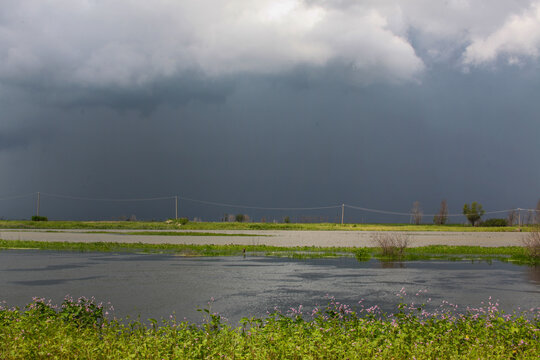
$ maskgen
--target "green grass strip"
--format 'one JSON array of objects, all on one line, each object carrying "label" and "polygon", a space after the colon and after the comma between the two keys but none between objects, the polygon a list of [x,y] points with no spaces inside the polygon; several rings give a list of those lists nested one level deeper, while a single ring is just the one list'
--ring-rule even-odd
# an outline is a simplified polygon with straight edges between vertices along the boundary
[{"label": "green grass strip", "polygon": [[[269,235],[250,234],[238,233],[222,233],[208,232],[186,231],[124,231],[120,232],[106,231],[86,231],[83,233],[96,234],[101,234],[124,235],[133,235],[156,236],[223,236],[246,237],[268,237]],[[59,231],[46,231],[49,232],[61,232]]]},{"label": "green grass strip", "polygon": [[[468,232],[511,232],[519,230],[516,226],[502,227],[475,227],[457,224],[445,225],[422,225],[400,224],[349,224],[321,223],[250,223],[228,222],[192,222],[182,225],[175,221],[169,222],[119,221],[34,221],[12,220],[0,220],[0,229],[68,229],[123,230],[198,230],[286,230],[331,231],[427,231]],[[531,227],[522,227],[521,231],[529,231]]]},{"label": "green grass strip", "polygon": [[407,248],[403,257],[399,258],[390,258],[382,256],[380,248],[356,247],[317,247],[313,246],[283,247],[264,245],[205,245],[183,244],[162,244],[106,242],[60,242],[17,240],[0,240],[0,249],[32,249],[62,251],[101,252],[123,252],[168,253],[187,256],[239,256],[247,253],[252,255],[284,257],[300,259],[338,257],[342,256],[355,257],[360,261],[366,261],[373,257],[385,261],[440,260],[489,260],[511,261],[517,264],[535,265],[540,263],[539,259],[528,256],[526,250],[522,247],[515,246],[499,247],[459,246],[436,245],[411,248]]}]

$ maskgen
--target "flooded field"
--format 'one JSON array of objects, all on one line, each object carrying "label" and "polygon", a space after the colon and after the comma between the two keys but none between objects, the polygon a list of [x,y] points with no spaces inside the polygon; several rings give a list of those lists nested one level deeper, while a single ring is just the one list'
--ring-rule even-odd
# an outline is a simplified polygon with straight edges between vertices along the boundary
[{"label": "flooded field", "polygon": [[285,312],[291,307],[302,305],[306,308],[326,304],[330,295],[336,300],[356,307],[377,305],[386,311],[394,311],[402,299],[397,294],[404,288],[406,302],[425,303],[428,308],[438,307],[444,300],[459,305],[459,309],[477,305],[491,297],[499,300],[500,307],[508,312],[540,306],[540,268],[515,265],[501,262],[439,261],[420,261],[400,263],[386,263],[375,260],[360,262],[353,258],[317,259],[303,260],[267,257],[236,257],[190,258],[171,255],[151,254],[86,253],[25,250],[5,250],[0,253],[0,300],[11,306],[22,306],[30,302],[33,296],[46,297],[60,304],[65,295],[93,297],[100,301],[113,303],[115,309],[114,314],[119,317],[162,318],[175,313],[178,319],[200,320],[201,316],[195,309],[207,307],[213,297],[212,311],[217,311],[234,323],[244,316],[263,316],[276,307]]}]

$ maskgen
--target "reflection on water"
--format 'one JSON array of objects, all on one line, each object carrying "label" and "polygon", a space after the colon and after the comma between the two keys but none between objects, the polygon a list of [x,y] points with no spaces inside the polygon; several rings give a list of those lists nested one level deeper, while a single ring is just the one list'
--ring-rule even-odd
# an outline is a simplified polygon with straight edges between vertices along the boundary
[{"label": "reflection on water", "polygon": [[529,266],[528,269],[527,273],[530,280],[531,281],[537,284],[540,284],[540,266]]},{"label": "reflection on water", "polygon": [[400,261],[395,261],[382,260],[380,263],[381,268],[385,269],[404,268],[406,267],[405,263]]}]

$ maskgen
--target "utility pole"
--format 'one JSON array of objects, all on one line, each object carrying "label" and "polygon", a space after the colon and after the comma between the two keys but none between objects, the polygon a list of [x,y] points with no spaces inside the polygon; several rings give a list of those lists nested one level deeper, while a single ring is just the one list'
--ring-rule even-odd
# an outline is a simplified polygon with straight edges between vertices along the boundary
[{"label": "utility pole", "polygon": [[36,215],[39,216],[40,204],[40,192],[37,192],[37,211]]},{"label": "utility pole", "polygon": [[342,226],[344,223],[344,204],[342,204],[342,208],[341,221]]},{"label": "utility pole", "polygon": [[178,219],[178,198],[179,197],[175,196],[175,219]]}]

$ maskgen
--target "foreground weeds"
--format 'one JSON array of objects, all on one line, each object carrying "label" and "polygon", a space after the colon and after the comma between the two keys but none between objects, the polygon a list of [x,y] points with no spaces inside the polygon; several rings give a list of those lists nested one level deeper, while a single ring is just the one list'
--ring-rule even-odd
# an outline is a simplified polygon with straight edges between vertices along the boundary
[{"label": "foreground weeds", "polygon": [[172,317],[161,325],[152,319],[149,326],[139,322],[124,322],[106,319],[104,307],[91,300],[81,299],[77,301],[67,298],[62,307],[57,308],[41,299],[37,299],[24,310],[2,308],[0,312],[0,358],[5,359],[211,359],[337,359],[393,358],[488,359],[537,359],[540,355],[540,320],[538,309],[532,309],[527,313],[509,315],[499,311],[495,302],[479,308],[469,309],[463,314],[456,313],[454,305],[443,303],[437,311],[427,312],[420,306],[401,304],[394,315],[382,314],[377,306],[366,308],[359,304],[355,309],[331,299],[328,306],[313,309],[306,314],[301,307],[293,308],[286,314],[276,312],[263,318],[244,318],[239,327],[231,327],[218,315],[205,308],[206,321],[200,324],[178,322]]}]

